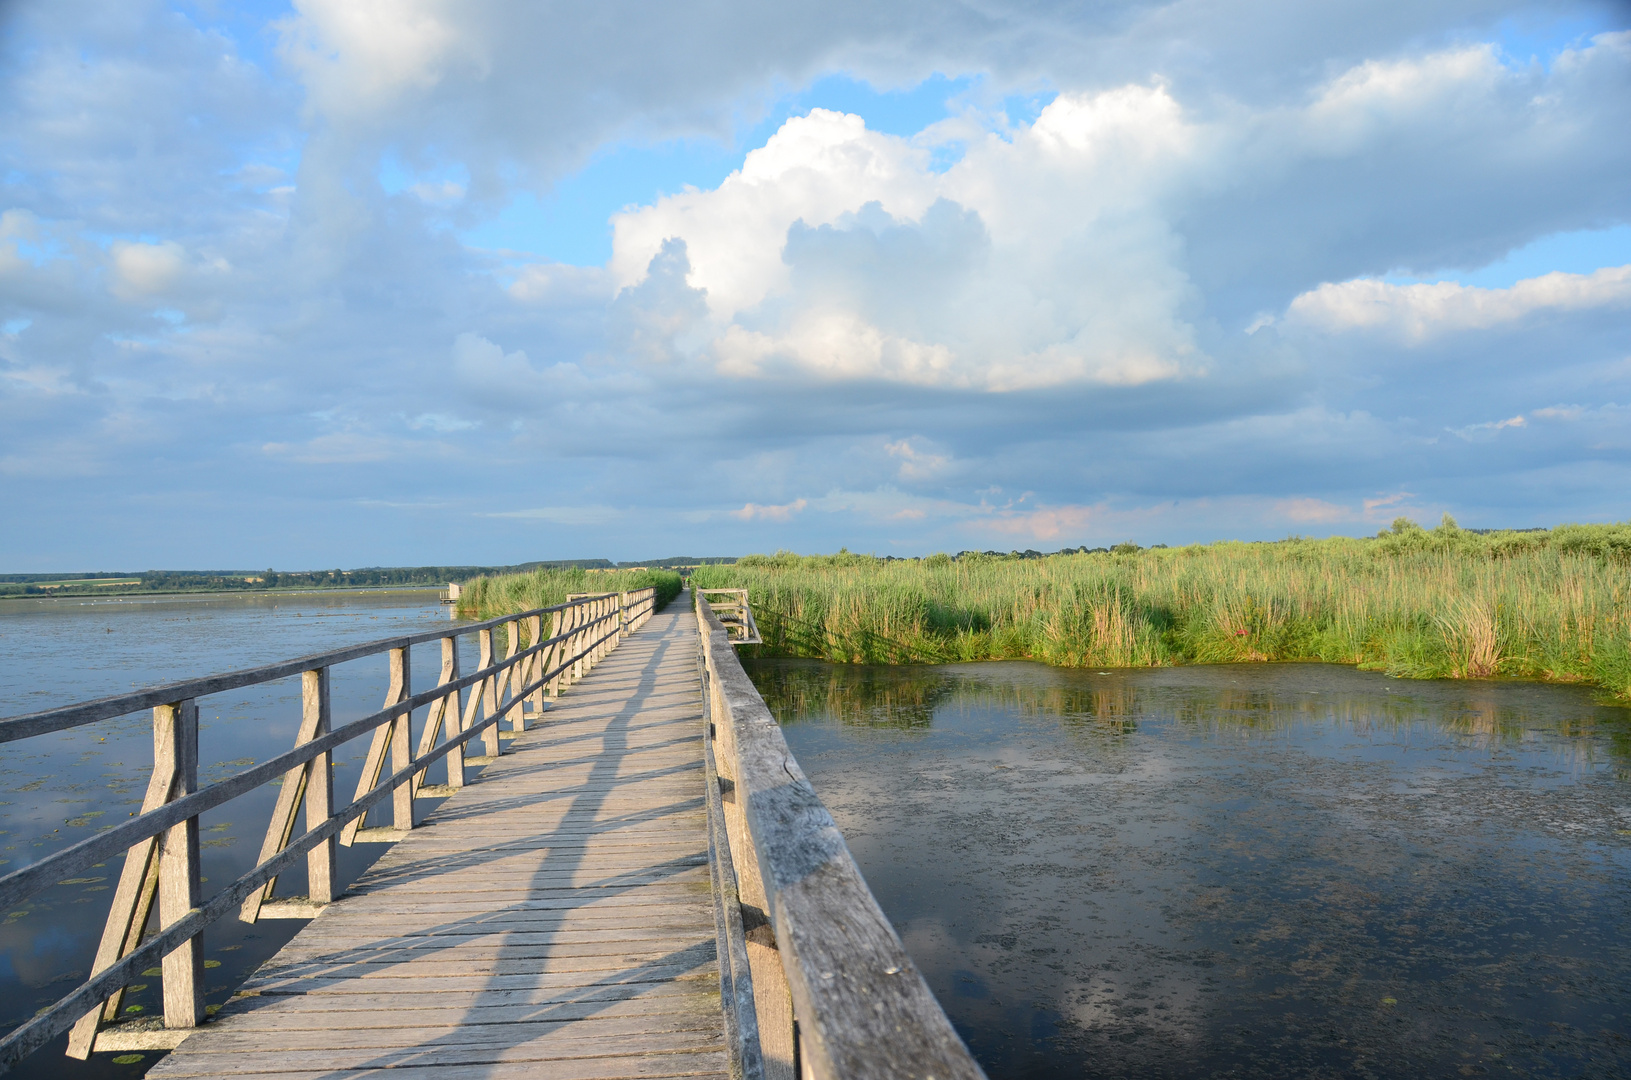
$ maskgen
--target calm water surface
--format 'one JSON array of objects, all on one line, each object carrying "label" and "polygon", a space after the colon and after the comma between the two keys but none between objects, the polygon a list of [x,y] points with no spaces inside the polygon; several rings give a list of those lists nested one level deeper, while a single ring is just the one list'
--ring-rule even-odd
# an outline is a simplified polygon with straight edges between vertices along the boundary
[{"label": "calm water surface", "polygon": [[[0,601],[0,716],[11,716],[189,677],[229,671],[448,624],[448,613],[432,590],[160,599]],[[0,759],[0,873],[11,872],[130,815],[140,807],[152,765],[151,714],[139,714],[7,745]],[[38,895],[16,910],[0,913],[0,1030],[9,1031],[87,977],[122,863],[115,859]],[[299,678],[200,699],[201,783],[219,779],[292,748],[300,717]],[[204,816],[202,823],[205,895],[253,867],[278,789],[267,785]],[[206,930],[206,1002],[216,1006],[305,923],[279,920],[249,925],[228,919]],[[103,1053],[82,1064],[62,1056],[63,1036],[12,1073],[25,1078],[134,1079],[161,1056],[151,1052],[120,1063]],[[386,691],[386,658],[375,657],[334,668],[331,693],[337,723],[378,710]],[[368,740],[351,742],[336,753],[335,796],[343,804],[354,792]],[[381,844],[340,848],[340,884],[349,883],[387,848]],[[438,644],[413,649],[414,688],[433,686],[441,665]],[[159,979],[152,978],[125,999],[132,1015],[162,1013]],[[303,866],[279,879],[280,896],[305,893]]]},{"label": "calm water surface", "polygon": [[992,1077],[1214,1077],[1631,1076],[1631,715],[1577,689],[1508,683],[1408,682],[1326,665],[1224,666],[1113,673],[1070,672],[1022,663],[881,669],[751,660],[749,670],[930,985]]}]

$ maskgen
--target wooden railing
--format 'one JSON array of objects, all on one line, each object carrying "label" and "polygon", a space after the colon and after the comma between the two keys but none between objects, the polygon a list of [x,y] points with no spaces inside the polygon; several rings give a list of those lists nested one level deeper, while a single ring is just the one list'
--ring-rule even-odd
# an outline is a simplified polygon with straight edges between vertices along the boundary
[{"label": "wooden railing", "polygon": [[721,931],[719,951],[733,1074],[750,1080],[928,1078],[954,1080],[984,1076],[945,1015],[865,883],[834,822],[789,751],[778,726],[737,659],[725,625],[699,591],[697,605],[703,671],[710,842]]},{"label": "wooden railing", "polygon": [[762,644],[762,638],[755,622],[753,612],[748,602],[748,589],[715,589],[699,588],[696,594],[706,602],[726,630],[733,645]]},{"label": "wooden railing", "polygon": [[[0,744],[61,731],[152,708],[154,729],[154,768],[140,814],[0,879],[0,911],[121,853],[123,869],[89,979],[0,1040],[0,1072],[70,1028],[68,1054],[84,1059],[93,1050],[172,1048],[204,1019],[202,930],[235,910],[241,920],[312,917],[335,897],[336,844],[398,840],[415,826],[414,799],[449,796],[465,783],[465,766],[493,762],[501,752],[499,725],[508,717],[516,731],[544,711],[544,699],[574,682],[655,612],[655,589],[572,597],[567,603],[445,629],[369,643],[247,670],[182,682],[0,721]],[[198,786],[198,700],[205,696],[296,676],[301,678],[302,720],[293,750],[216,783]],[[205,900],[200,871],[199,815],[257,788],[282,780],[257,866]],[[330,671],[335,665],[382,654],[388,656],[389,687],[382,710],[338,727],[331,726]],[[112,1038],[98,1029],[118,1014],[124,988],[157,962],[162,970],[164,1029]],[[336,810],[329,762],[336,748],[369,734],[372,738],[354,799]],[[435,688],[413,693],[409,660],[412,645],[440,641],[442,666]],[[277,876],[305,858],[308,896],[275,898]],[[457,640],[468,633],[477,636],[478,670],[461,675]],[[392,828],[364,828],[367,813],[390,800]],[[447,784],[425,784],[428,765],[446,759]],[[427,709],[417,745],[412,745],[412,716]],[[465,748],[479,736],[484,754],[466,757]],[[496,657],[494,631],[502,628],[505,656]],[[303,803],[305,830],[296,835],[294,821]],[[157,930],[146,930],[157,899]],[[550,636],[542,636],[545,615],[552,619]]]}]

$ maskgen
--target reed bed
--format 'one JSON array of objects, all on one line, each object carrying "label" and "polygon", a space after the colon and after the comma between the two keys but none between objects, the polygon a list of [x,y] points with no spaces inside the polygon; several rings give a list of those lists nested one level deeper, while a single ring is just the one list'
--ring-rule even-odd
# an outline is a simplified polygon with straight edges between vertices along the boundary
[{"label": "reed bed", "polygon": [[656,588],[656,606],[659,610],[678,595],[684,585],[681,576],[674,571],[641,569],[619,570],[552,569],[541,568],[532,572],[478,577],[465,585],[457,607],[457,614],[462,618],[483,619],[564,603],[570,594],[619,592],[648,588]]},{"label": "reed bed", "polygon": [[1469,533],[1448,518],[1432,531],[1402,519],[1377,537],[1199,545],[1016,558],[974,553],[890,561],[842,552],[834,556],[749,556],[733,566],[700,567],[692,578],[699,586],[747,588],[764,642],[756,655],[874,664],[1026,659],[1073,667],[1137,667],[1197,663],[1310,660],[1349,664],[1411,678],[1516,677],[1595,684],[1621,700],[1631,700],[1631,525],[1560,526],[1536,532]]}]

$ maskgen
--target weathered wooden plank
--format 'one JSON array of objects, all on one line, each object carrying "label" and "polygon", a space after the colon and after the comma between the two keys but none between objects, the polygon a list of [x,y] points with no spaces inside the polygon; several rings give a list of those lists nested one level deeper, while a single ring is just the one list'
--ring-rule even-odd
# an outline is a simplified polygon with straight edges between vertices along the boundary
[{"label": "weathered wooden plank", "polygon": [[[686,918],[654,918],[648,921],[623,920],[618,924],[576,924],[554,931],[506,931],[488,934],[434,937],[382,938],[356,945],[334,940],[304,940],[317,935],[302,935],[302,949],[284,948],[278,957],[292,961],[369,962],[375,955],[403,959],[418,954],[461,958],[548,955],[553,949],[610,952],[636,948],[649,941],[663,942],[703,940],[695,934],[694,916]],[[692,931],[693,938],[682,937],[684,931]]]},{"label": "weathered wooden plank", "polygon": [[[476,975],[501,977],[602,972],[623,972],[635,966],[660,967],[675,951],[669,942],[606,941],[597,943],[549,944],[531,947],[504,946],[486,953],[473,949],[454,956],[434,955],[422,958],[406,955],[336,960],[290,957],[283,966],[263,969],[252,986],[264,990],[314,980],[426,979],[463,978]],[[687,973],[697,965],[674,965]],[[422,992],[435,992],[428,984]]]},{"label": "weathered wooden plank", "polygon": [[[393,905],[390,910],[367,913],[344,919],[327,918],[307,929],[300,942],[323,943],[417,941],[457,943],[466,939],[509,935],[599,932],[620,927],[691,928],[710,911],[703,903],[693,903],[689,897],[673,897],[667,904],[596,905],[555,910],[543,909],[518,913],[490,915],[474,908],[420,912],[413,907]],[[443,925],[404,927],[403,914],[447,920]]]},{"label": "weathered wooden plank", "polygon": [[742,813],[770,905],[769,912],[799,1027],[801,1060],[818,1080],[933,1076],[938,1080],[984,1077],[918,972],[861,876],[833,820],[790,753],[779,728],[738,661],[723,625],[705,603],[698,605],[698,618],[717,710],[714,723],[729,728],[728,739],[720,740],[731,758],[734,802]]},{"label": "weathered wooden plank", "polygon": [[[550,1062],[548,1080],[653,1080],[665,1077],[726,1075],[725,1053],[721,1051],[562,1059]],[[535,1061],[509,1062],[473,1061],[466,1064],[453,1063],[446,1066],[418,1066],[410,1064],[387,1066],[394,1080],[538,1080],[539,1068]],[[232,1073],[242,1080],[353,1080],[374,1074],[375,1068],[355,1069],[278,1070],[273,1061],[261,1061],[265,1071]],[[172,1067],[164,1076],[218,1076],[206,1069],[184,1072]],[[176,1052],[159,1064],[187,1061],[192,1055]]]},{"label": "weathered wooden plank", "polygon": [[231,1031],[246,1024],[274,1027],[283,1023],[337,1027],[410,1025],[407,1014],[464,1016],[467,1023],[502,1023],[546,1014],[563,1016],[602,1015],[699,1008],[711,1009],[714,987],[701,977],[659,981],[508,990],[457,991],[441,988],[432,999],[400,997],[393,1001],[394,1008],[382,1014],[379,997],[367,988],[321,995],[265,996],[241,993],[222,1009],[219,1032]]},{"label": "weathered wooden plank", "polygon": [[[432,988],[415,976],[383,973],[367,981],[376,993],[386,994],[434,994],[444,990],[523,989],[662,981],[714,972],[711,943],[706,958],[684,959],[671,963],[652,961],[585,969],[593,973],[585,975],[576,970],[536,972],[510,975],[449,975]],[[258,974],[245,984],[244,991],[258,994],[289,993],[315,994],[343,990],[350,993],[362,980],[361,976],[312,976],[282,977],[274,972],[264,976]]]},{"label": "weathered wooden plank", "polygon": [[[666,1043],[661,1037],[674,1032],[693,1045],[717,1046],[724,1040],[715,1017],[695,1012],[669,1012],[610,1017],[516,1021],[509,1024],[465,1024],[457,1021],[411,1029],[404,1027],[332,1029],[280,1029],[276,1033],[244,1030],[224,1031],[213,1040],[212,1053],[241,1053],[273,1048],[284,1051],[317,1050],[352,1050],[413,1047],[426,1040],[437,1048],[522,1046],[547,1042],[556,1048],[585,1044],[587,1040],[619,1039],[619,1051],[677,1049],[685,1043]],[[644,1047],[633,1039],[644,1036]]]},{"label": "weathered wooden plank", "polygon": [[574,1037],[555,1031],[528,1038],[523,1027],[502,1035],[484,1031],[485,1038],[445,1039],[431,1032],[420,1042],[402,1046],[388,1046],[291,1048],[281,1043],[257,1054],[239,1051],[197,1052],[189,1055],[196,1075],[227,1076],[265,1070],[264,1059],[275,1056],[280,1070],[348,1069],[393,1070],[408,1065],[423,1067],[519,1062],[553,1062],[570,1059],[604,1059],[614,1056],[666,1056],[681,1053],[693,1054],[723,1049],[724,1037],[720,1031],[700,1031],[684,1028],[658,1032],[627,1032],[615,1036],[615,1050],[606,1038],[593,1034]]}]

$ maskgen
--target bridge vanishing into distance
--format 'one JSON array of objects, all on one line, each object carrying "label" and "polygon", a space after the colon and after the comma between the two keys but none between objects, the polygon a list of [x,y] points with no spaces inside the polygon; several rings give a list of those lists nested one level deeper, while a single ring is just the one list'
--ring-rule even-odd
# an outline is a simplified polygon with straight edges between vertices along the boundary
[{"label": "bridge vanishing into distance", "polygon": [[[705,1076],[759,1078],[983,1077],[866,886],[832,819],[800,769],[732,648],[755,634],[745,592],[687,593],[660,613],[652,590],[571,597],[565,604],[1,720],[0,743],[36,737],[152,709],[155,764],[141,813],[0,879],[0,911],[102,862],[123,865],[90,977],[0,1041],[0,1070],[68,1032],[68,1054],[167,1049],[148,1076],[338,1080],[378,1073],[403,1080]],[[198,699],[293,677],[300,679],[302,721],[294,749],[215,783],[199,786]],[[211,1017],[204,1008],[204,928],[227,919],[303,919],[306,925]],[[200,872],[200,815],[270,783],[279,788],[256,867],[206,897]],[[383,658],[388,672],[383,709],[336,726],[329,698],[333,667]],[[128,1020],[120,1006],[126,988],[156,966],[162,970],[163,1018]],[[366,738],[369,746],[355,797],[337,805],[330,762],[339,747]],[[382,841],[394,845],[342,893],[336,886],[336,846]],[[440,642],[442,664],[435,686],[414,691],[409,650]],[[277,896],[277,876],[303,864],[308,895]],[[459,637],[477,637],[478,668],[461,674]],[[434,763],[444,761],[445,784],[427,782]]]}]

